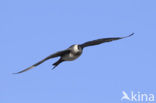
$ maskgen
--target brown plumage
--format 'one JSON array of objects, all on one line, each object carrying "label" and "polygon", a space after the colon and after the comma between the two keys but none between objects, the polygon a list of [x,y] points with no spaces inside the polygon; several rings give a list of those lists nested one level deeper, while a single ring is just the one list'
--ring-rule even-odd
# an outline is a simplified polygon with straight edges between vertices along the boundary
[{"label": "brown plumage", "polygon": [[92,46],[100,44],[107,42],[111,42],[112,41],[121,39],[129,37],[133,35],[135,33],[133,33],[129,35],[124,37],[120,37],[104,38],[95,40],[86,42],[82,44],[78,45],[73,45],[68,48],[65,50],[57,52],[53,54],[52,54],[44,59],[29,67],[23,70],[13,74],[17,74],[22,73],[31,69],[39,65],[49,59],[57,57],[60,57],[60,59],[56,62],[52,65],[54,65],[53,69],[61,63],[65,61],[72,61],[76,59],[82,54],[83,48],[90,46]]}]

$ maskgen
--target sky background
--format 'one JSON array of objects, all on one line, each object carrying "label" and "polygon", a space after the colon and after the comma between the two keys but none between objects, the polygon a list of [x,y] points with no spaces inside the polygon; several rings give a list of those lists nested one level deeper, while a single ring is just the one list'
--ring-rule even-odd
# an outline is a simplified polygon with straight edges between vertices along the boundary
[{"label": "sky background", "polygon": [[[131,91],[145,93],[152,93],[156,95],[156,84],[155,80],[156,76],[156,55],[155,57],[156,49],[156,5],[156,0],[1,0],[0,3],[0,60],[0,102],[3,103],[76,103],[124,103],[120,100],[122,96],[122,91],[131,92]],[[76,60],[71,62],[65,62],[59,65],[56,69],[52,71],[52,63],[58,60],[58,58],[54,58],[27,72],[17,75],[12,74],[28,67],[54,52],[68,48],[71,44],[80,44],[87,41],[107,37],[114,37],[127,36],[133,32],[136,34],[132,37],[84,49],[82,56]]]}]

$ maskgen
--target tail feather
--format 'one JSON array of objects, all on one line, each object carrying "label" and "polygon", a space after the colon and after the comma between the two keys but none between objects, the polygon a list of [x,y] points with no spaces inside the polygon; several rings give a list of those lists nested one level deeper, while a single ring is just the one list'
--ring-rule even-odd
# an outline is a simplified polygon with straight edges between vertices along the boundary
[{"label": "tail feather", "polygon": [[61,57],[58,61],[53,64],[54,68],[53,66],[52,70],[56,68],[54,67],[56,67],[61,63],[65,60],[63,60],[62,61]]}]

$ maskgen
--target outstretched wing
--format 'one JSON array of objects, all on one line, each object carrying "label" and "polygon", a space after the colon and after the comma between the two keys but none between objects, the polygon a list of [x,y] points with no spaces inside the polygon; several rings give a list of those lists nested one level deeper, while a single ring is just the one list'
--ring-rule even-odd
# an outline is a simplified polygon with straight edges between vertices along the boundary
[{"label": "outstretched wing", "polygon": [[17,74],[22,73],[35,67],[39,65],[49,59],[53,58],[64,55],[65,54],[70,52],[68,49],[66,50],[60,51],[53,54],[52,54],[44,59],[29,67],[23,70],[16,73],[13,74]]},{"label": "outstretched wing", "polygon": [[119,37],[105,38],[99,39],[91,41],[86,42],[80,45],[82,48],[89,46],[97,45],[102,43],[109,42],[116,40],[117,40],[129,37],[133,35],[135,33],[133,33],[129,35],[124,37]]}]

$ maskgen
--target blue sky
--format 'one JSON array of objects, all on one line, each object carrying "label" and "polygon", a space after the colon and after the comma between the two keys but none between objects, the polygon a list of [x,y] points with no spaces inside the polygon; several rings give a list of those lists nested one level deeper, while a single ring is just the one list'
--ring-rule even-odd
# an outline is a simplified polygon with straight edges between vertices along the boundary
[{"label": "blue sky", "polygon": [[[1,59],[0,80],[1,83],[0,88],[0,102],[5,103],[52,103],[122,103],[121,99],[123,90],[129,93],[131,91],[145,93],[156,93],[155,89],[156,85],[155,81],[156,75],[155,57],[156,47],[155,48],[156,40],[156,18],[155,7],[156,1],[154,0],[6,0],[4,1],[0,1],[0,39],[1,51],[0,55]],[[49,55],[57,51],[65,49],[74,44],[80,44],[87,41],[105,37],[116,37],[128,35],[133,32],[136,34],[133,37],[96,46],[84,49],[82,56],[73,62],[65,62],[58,66],[55,70],[51,71],[52,65],[58,58],[52,59],[29,71],[19,75],[13,75],[12,73],[22,70]]]}]

